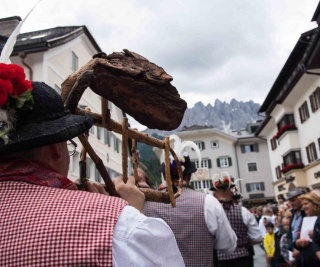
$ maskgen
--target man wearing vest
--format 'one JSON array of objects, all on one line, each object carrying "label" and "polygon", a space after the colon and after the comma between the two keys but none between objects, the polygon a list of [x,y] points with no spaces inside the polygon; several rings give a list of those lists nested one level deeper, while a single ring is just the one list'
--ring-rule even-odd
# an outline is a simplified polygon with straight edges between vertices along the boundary
[{"label": "man wearing vest", "polygon": [[[191,161],[189,156],[183,156],[181,164],[183,169],[183,174],[184,184],[181,196],[176,199],[176,207],[172,208],[170,204],[166,204],[151,202],[145,202],[145,215],[160,218],[167,222],[173,231],[186,266],[195,267],[216,266],[214,264],[213,251],[214,249],[223,251],[230,254],[235,248],[237,238],[228,221],[221,205],[213,196],[199,192],[194,191],[189,185],[191,174],[197,170],[195,164]],[[171,178],[174,186],[179,178],[177,170],[177,165],[173,159],[170,165]],[[164,171],[164,164],[161,164],[161,170]]]},{"label": "man wearing vest", "polygon": [[92,193],[78,190],[77,186],[67,178],[70,151],[68,151],[67,141],[87,131],[93,125],[93,119],[88,115],[74,115],[66,110],[59,95],[50,87],[40,82],[30,82],[25,79],[23,68],[14,64],[0,64],[0,208],[0,266],[14,267],[23,266],[121,266],[185,266],[172,231],[163,220],[147,217],[142,214],[144,203],[144,195],[136,188],[134,179],[129,179],[126,184],[120,179],[115,179],[115,188],[123,199],[106,195],[104,188],[89,183]]},{"label": "man wearing vest", "polygon": [[226,172],[218,173],[219,181],[213,181],[213,186],[212,190],[214,195],[222,205],[230,223],[237,236],[237,247],[230,255],[220,251],[217,251],[217,259],[220,267],[237,267],[241,266],[252,267],[254,266],[253,257],[254,254],[252,245],[261,242],[263,238],[260,233],[257,222],[253,214],[248,210],[246,208],[234,203],[233,195],[234,195],[232,190],[235,188],[235,184],[231,180],[229,176]]},{"label": "man wearing vest", "polygon": [[301,195],[306,193],[307,191],[305,189],[301,188],[295,188],[287,192],[287,198],[292,208],[291,211],[292,215],[288,233],[287,232],[287,237],[290,245],[290,249],[293,253],[293,258],[294,256],[296,266],[298,267],[302,266],[301,258],[300,257],[300,253],[295,244],[296,240],[300,237],[300,232],[302,224],[303,219],[306,215],[303,209],[302,208],[302,200],[298,197]]}]

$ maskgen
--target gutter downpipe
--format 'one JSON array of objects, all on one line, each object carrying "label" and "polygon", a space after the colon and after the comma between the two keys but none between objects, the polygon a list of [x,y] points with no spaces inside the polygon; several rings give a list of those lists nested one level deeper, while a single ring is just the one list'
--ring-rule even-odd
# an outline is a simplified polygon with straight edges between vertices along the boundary
[{"label": "gutter downpipe", "polygon": [[20,54],[19,52],[19,56],[21,59],[22,64],[29,70],[29,75],[30,77],[29,76],[30,81],[33,81],[33,71],[31,67],[25,62],[25,57],[26,59],[27,55],[25,52],[21,52]]},{"label": "gutter downpipe", "polygon": [[[238,177],[239,179],[242,178],[238,176],[240,176],[239,167],[238,157],[237,150],[238,138],[235,144],[235,154],[237,166]],[[239,181],[239,186],[240,192],[242,195],[242,184],[240,179]]]}]

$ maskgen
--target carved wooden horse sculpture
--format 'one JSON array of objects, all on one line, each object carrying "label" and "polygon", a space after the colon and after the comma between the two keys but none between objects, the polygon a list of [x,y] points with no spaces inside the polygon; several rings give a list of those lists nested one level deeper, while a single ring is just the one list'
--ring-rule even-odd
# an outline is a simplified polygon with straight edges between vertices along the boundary
[{"label": "carved wooden horse sculpture", "polygon": [[[168,137],[163,141],[157,139],[149,136],[136,130],[129,128],[127,118],[124,119],[122,124],[112,120],[107,109],[107,100],[111,102],[145,126],[162,130],[172,130],[177,128],[180,124],[187,106],[186,102],[181,98],[175,87],[170,84],[172,77],[166,73],[163,69],[134,52],[124,49],[123,52],[116,52],[109,55],[102,53],[95,55],[93,59],[76,72],[71,75],[63,82],[61,96],[66,106],[72,113],[81,114],[88,113],[93,117],[95,126],[104,128],[122,134],[123,141],[122,149],[123,179],[127,180],[127,150],[128,138],[133,139],[133,146],[132,150],[134,175],[137,179],[137,158],[135,153],[136,147],[136,142],[142,142],[165,150],[166,182],[171,185],[170,172],[170,152],[179,165],[179,160],[170,146]],[[85,135],[81,135],[79,138],[85,150],[90,156],[95,163],[97,168],[104,180],[106,188],[110,195],[117,195],[112,182],[101,160],[94,151],[90,145]],[[82,110],[77,107],[83,92],[89,87],[102,98],[102,109],[101,114],[93,113],[87,110]],[[180,165],[179,167],[180,184],[178,192],[174,195],[171,186],[168,185],[168,193],[147,189],[140,189],[146,194],[146,200],[157,201],[167,203],[171,203],[175,207],[175,198],[181,194],[182,186],[182,171]],[[85,180],[81,182],[85,185]]]}]

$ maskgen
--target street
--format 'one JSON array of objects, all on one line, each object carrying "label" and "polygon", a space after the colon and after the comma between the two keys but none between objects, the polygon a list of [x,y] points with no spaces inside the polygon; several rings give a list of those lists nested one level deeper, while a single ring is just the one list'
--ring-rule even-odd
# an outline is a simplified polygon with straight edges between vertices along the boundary
[{"label": "street", "polygon": [[263,250],[260,245],[254,245],[255,254],[254,259],[254,267],[265,267],[266,265],[265,254]]}]

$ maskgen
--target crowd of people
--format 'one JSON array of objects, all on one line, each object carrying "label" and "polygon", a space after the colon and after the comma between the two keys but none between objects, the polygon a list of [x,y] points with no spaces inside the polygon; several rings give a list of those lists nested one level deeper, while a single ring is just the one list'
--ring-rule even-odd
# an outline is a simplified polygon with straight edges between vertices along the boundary
[{"label": "crowd of people", "polygon": [[262,245],[266,255],[266,265],[270,267],[285,267],[290,266],[299,267],[320,266],[320,191],[316,189],[310,190],[307,188],[294,188],[287,193],[286,199],[282,196],[277,199],[279,203],[253,207],[249,210],[254,214],[259,225],[260,232],[264,238]]}]

